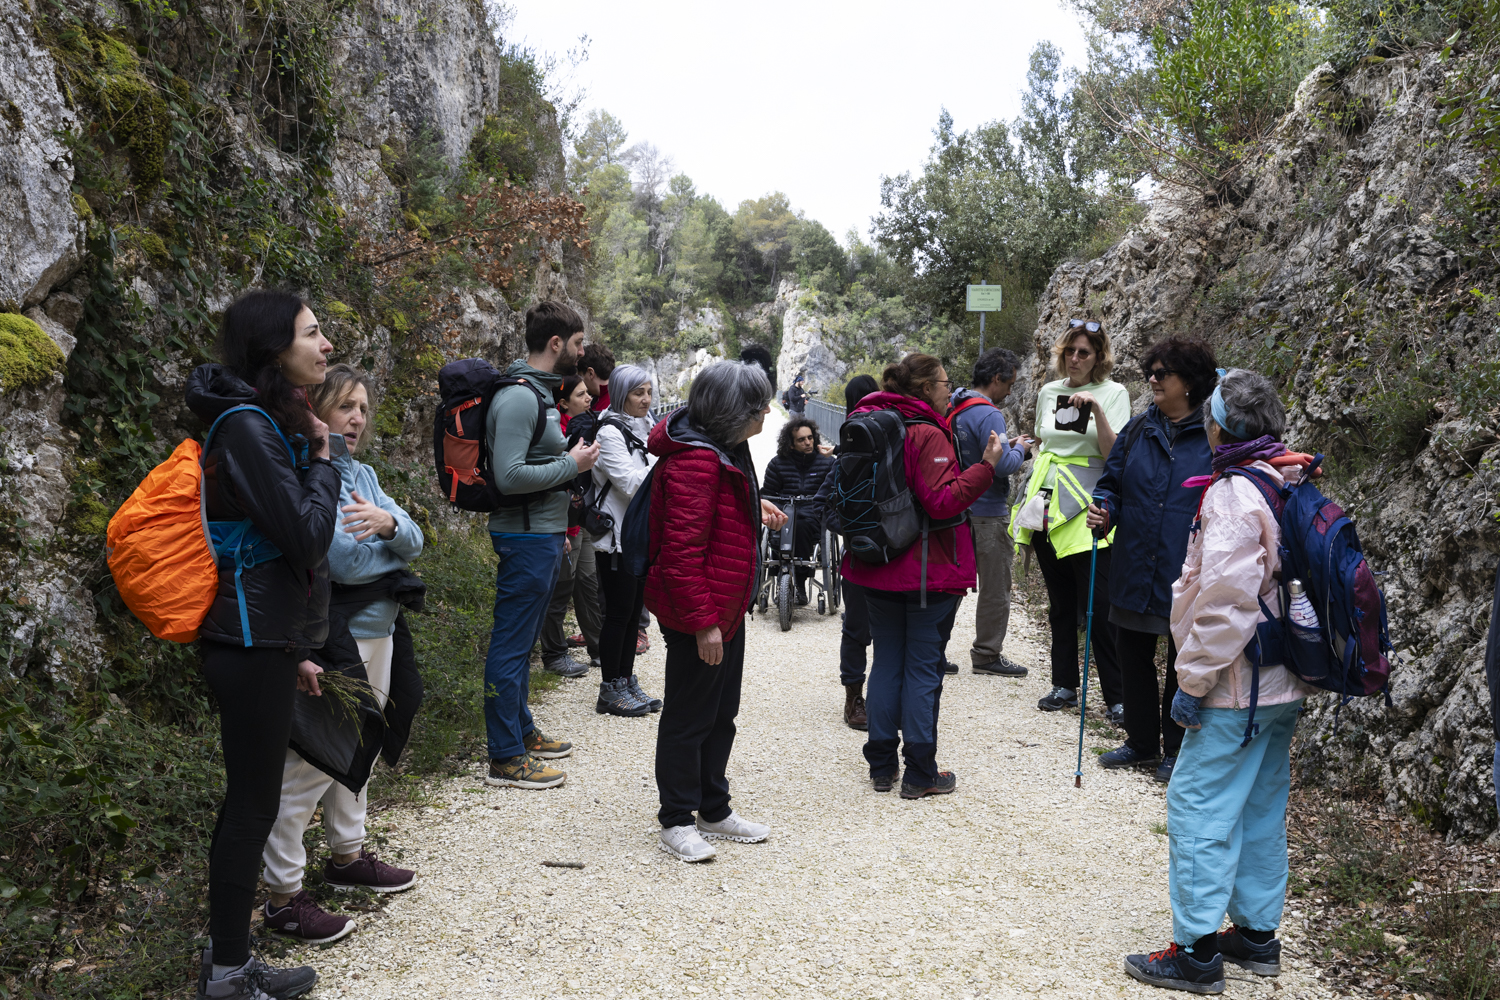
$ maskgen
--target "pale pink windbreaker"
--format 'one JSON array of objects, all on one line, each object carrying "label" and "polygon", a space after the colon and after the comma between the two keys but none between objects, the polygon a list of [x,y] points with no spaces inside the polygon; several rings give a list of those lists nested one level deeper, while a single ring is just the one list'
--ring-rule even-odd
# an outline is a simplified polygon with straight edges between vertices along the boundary
[{"label": "pale pink windbreaker", "polygon": [[[1263,619],[1257,595],[1278,617],[1281,613],[1275,574],[1281,569],[1278,552],[1279,527],[1258,486],[1243,476],[1226,476],[1213,483],[1204,495],[1199,532],[1190,539],[1181,576],[1174,585],[1171,630],[1179,649],[1176,667],[1179,686],[1190,695],[1202,698],[1202,707],[1248,709],[1253,672],[1243,652]],[[1263,706],[1287,703],[1307,696],[1313,691],[1282,665],[1261,669],[1258,704]],[[1252,466],[1283,482],[1281,470],[1257,461]],[[1294,482],[1300,470],[1293,467],[1287,470],[1289,480]]]}]

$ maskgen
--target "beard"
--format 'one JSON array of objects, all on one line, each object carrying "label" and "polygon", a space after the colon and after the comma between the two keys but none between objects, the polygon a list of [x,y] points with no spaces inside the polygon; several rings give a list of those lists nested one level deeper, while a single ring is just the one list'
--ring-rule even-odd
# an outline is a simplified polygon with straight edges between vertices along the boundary
[{"label": "beard", "polygon": [[552,372],[559,375],[566,376],[576,375],[579,358],[579,353],[569,353],[565,352],[559,355]]}]

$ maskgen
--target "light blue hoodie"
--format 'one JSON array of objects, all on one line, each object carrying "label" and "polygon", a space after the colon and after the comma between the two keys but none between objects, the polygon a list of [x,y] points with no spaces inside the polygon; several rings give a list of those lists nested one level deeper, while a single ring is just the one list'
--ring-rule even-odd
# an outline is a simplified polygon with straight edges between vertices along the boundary
[{"label": "light blue hoodie", "polygon": [[[341,478],[339,509],[354,502],[352,494],[357,490],[364,500],[376,504],[396,519],[396,533],[389,541],[374,535],[361,542],[344,529],[343,520],[348,516],[341,513],[329,553],[330,575],[333,582],[349,585],[368,584],[393,571],[404,569],[421,553],[424,542],[422,531],[410,517],[383,492],[374,471],[348,454],[342,435],[330,435],[331,462]],[[383,638],[392,635],[399,606],[394,600],[382,599],[371,602],[349,620],[349,629],[355,639]]]}]

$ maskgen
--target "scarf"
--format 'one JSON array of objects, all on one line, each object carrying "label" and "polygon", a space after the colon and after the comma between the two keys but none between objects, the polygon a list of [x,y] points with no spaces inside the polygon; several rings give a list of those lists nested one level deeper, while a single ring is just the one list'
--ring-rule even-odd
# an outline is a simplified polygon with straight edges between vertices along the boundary
[{"label": "scarf", "polygon": [[1244,465],[1257,460],[1268,462],[1272,459],[1288,453],[1285,444],[1267,435],[1247,441],[1220,445],[1214,449],[1212,457],[1212,468],[1214,473],[1220,473],[1229,468]]}]

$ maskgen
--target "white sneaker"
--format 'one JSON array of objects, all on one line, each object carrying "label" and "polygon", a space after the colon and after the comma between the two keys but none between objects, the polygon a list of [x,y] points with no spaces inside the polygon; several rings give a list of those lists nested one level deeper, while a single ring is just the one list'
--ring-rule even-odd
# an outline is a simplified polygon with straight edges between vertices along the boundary
[{"label": "white sneaker", "polygon": [[715,823],[707,823],[699,817],[696,821],[697,830],[705,837],[712,839],[720,839],[743,843],[758,843],[766,840],[771,831],[768,826],[748,821],[739,816],[736,812],[732,811],[725,819]]},{"label": "white sneaker", "polygon": [[659,848],[682,861],[689,863],[703,861],[713,857],[716,853],[716,849],[704,840],[693,826],[683,825],[663,829],[660,834]]}]

